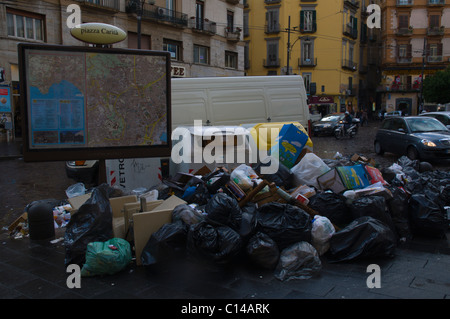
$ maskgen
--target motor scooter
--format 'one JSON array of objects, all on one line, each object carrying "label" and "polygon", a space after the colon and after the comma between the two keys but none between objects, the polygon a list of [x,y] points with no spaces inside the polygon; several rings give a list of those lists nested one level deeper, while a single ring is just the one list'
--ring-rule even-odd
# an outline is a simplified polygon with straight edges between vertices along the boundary
[{"label": "motor scooter", "polygon": [[354,123],[351,124],[347,130],[345,130],[345,126],[343,122],[344,121],[340,121],[338,125],[335,129],[334,131],[334,135],[336,139],[339,139],[347,137],[352,138],[356,135],[357,129],[357,125]]}]

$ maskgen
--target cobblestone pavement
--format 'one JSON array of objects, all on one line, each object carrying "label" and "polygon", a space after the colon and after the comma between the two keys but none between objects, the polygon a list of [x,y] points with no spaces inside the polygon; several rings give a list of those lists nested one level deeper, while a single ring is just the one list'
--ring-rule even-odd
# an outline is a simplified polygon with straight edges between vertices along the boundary
[{"label": "cobblestone pavement", "polygon": [[[133,263],[124,270],[114,275],[88,278],[82,278],[81,288],[68,289],[66,282],[68,275],[64,266],[64,243],[37,242],[27,239],[11,239],[4,228],[22,213],[25,206],[35,200],[51,198],[66,199],[65,189],[74,183],[65,176],[63,162],[26,163],[12,152],[9,157],[0,161],[2,176],[0,182],[0,221],[2,228],[0,235],[0,299],[55,299],[59,298],[100,299],[179,299],[174,305],[167,307],[167,314],[179,314],[190,298],[192,306],[206,304],[206,300],[213,299],[216,304],[225,307],[224,302],[243,299],[248,303],[264,299],[271,303],[274,312],[282,310],[275,300],[306,299],[450,299],[450,257],[449,232],[445,239],[417,238],[398,247],[393,258],[387,259],[366,260],[342,263],[329,263],[326,258],[322,258],[322,269],[318,275],[308,280],[293,280],[283,282],[275,278],[272,271],[255,268],[242,259],[226,269],[187,260],[153,267],[138,267]],[[388,154],[380,158],[373,153],[371,137],[378,123],[371,123],[369,127],[362,127],[354,139],[337,141],[332,137],[321,137],[313,138],[315,154],[323,158],[333,158],[337,151],[344,155],[359,154],[374,158],[382,165],[391,165],[398,157]],[[367,266],[374,263],[381,267],[381,288],[368,288],[366,281],[368,277]],[[436,168],[448,170],[448,163],[432,163]],[[289,309],[298,304],[287,303]],[[158,302],[148,306],[158,308]],[[64,234],[57,233],[57,239]]]}]

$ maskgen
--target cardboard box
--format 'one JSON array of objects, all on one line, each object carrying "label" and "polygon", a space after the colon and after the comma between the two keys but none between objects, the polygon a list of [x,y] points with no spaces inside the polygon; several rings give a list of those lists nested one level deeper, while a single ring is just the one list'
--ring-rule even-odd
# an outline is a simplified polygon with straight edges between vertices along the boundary
[{"label": "cardboard box", "polygon": [[141,259],[141,254],[151,235],[160,229],[164,224],[172,222],[172,212],[175,207],[182,204],[188,203],[174,195],[165,200],[151,211],[133,214],[133,221],[134,239],[136,259],[136,265],[142,265]]},{"label": "cardboard box", "polygon": [[351,166],[339,166],[334,168],[318,177],[317,180],[319,185],[323,190],[327,189],[331,189],[333,192],[338,194],[346,190],[357,189],[365,188],[370,185],[366,170],[362,164]]},{"label": "cardboard box", "polygon": [[71,215],[72,214],[76,213],[81,206],[91,197],[91,193],[87,193],[82,195],[69,198],[68,197],[68,201],[72,208],[72,210],[70,210]]},{"label": "cardboard box", "polygon": [[126,233],[124,212],[123,208],[126,203],[133,203],[138,201],[137,196],[135,195],[129,195],[125,196],[111,198],[109,200],[112,210],[113,224],[113,236],[117,238],[125,238]]},{"label": "cardboard box", "polygon": [[280,131],[276,141],[275,147],[277,146],[279,149],[279,161],[288,168],[292,168],[295,164],[302,151],[308,140],[308,135],[293,124],[285,124]]}]

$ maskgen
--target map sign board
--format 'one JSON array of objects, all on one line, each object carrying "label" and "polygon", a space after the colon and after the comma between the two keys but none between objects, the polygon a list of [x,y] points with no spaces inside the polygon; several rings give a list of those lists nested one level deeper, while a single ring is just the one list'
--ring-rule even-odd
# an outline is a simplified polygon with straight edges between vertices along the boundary
[{"label": "map sign board", "polygon": [[88,159],[133,158],[170,156],[171,113],[170,66],[170,53],[161,51],[61,46],[34,44],[19,44],[21,93],[23,113],[24,143],[24,160],[29,161]]}]

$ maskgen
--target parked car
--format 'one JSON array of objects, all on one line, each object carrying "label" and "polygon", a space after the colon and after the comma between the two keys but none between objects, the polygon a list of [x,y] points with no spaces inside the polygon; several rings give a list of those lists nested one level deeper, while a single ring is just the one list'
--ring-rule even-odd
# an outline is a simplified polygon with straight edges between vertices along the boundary
[{"label": "parked car", "polygon": [[375,152],[381,156],[385,152],[391,152],[400,155],[406,155],[413,160],[418,159],[422,160],[427,159],[439,159],[450,158],[450,131],[440,122],[434,118],[422,116],[410,116],[406,117],[392,117],[384,120],[377,132],[374,143]]},{"label": "parked car", "polygon": [[[335,129],[338,125],[344,119],[345,115],[344,113],[332,113],[325,116],[319,121],[312,123],[312,136],[327,135],[334,135]],[[359,126],[360,119],[353,117],[353,123],[356,124],[356,132]]]},{"label": "parked car", "polygon": [[444,124],[446,127],[450,129],[450,111],[443,111],[441,112],[428,112],[420,114],[420,116],[424,116],[431,117],[435,118]]},{"label": "parked car", "polygon": [[400,111],[390,111],[392,112],[388,112],[384,114],[384,118],[392,117],[401,116],[402,116],[402,112]]},{"label": "parked car", "polygon": [[65,167],[67,177],[68,177],[78,182],[82,182],[86,184],[96,184],[98,179],[99,160],[84,160],[82,161],[67,161]]}]

